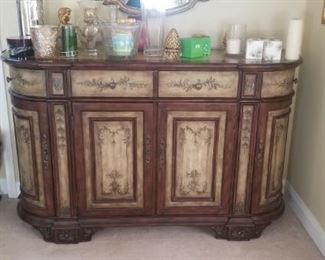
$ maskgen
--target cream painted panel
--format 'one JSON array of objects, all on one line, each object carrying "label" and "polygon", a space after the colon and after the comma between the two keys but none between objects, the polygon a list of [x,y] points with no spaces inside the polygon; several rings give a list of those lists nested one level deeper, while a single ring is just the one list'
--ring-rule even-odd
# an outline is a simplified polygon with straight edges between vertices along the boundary
[{"label": "cream painted panel", "polygon": [[284,71],[268,72],[264,72],[263,75],[262,94],[260,95],[264,98],[267,98],[281,96],[285,96],[290,94],[293,93],[294,84],[295,70],[296,69],[293,69]]},{"label": "cream painted panel", "polygon": [[239,155],[239,166],[238,171],[236,196],[235,205],[235,211],[240,214],[245,212],[246,195],[247,191],[247,185],[248,169],[250,157],[250,151],[252,135],[253,116],[254,112],[254,106],[248,105],[243,107],[242,112],[243,116],[241,128],[240,146]]},{"label": "cream painted panel", "polygon": [[59,185],[59,199],[60,215],[69,214],[70,206],[70,191],[69,186],[70,188],[69,172],[68,151],[67,140],[66,117],[66,113],[64,105],[55,105],[54,108],[55,127],[56,137],[57,162],[57,166]]},{"label": "cream painted panel", "polygon": [[189,121],[177,122],[177,139],[176,143],[177,147],[176,156],[177,159],[176,164],[176,182],[175,186],[176,190],[176,199],[181,198],[212,198],[212,187],[211,183],[213,178],[213,159],[215,132],[215,121],[199,121],[193,122]]},{"label": "cream painted panel", "polygon": [[265,143],[263,164],[262,181],[261,197],[260,201],[260,205],[264,205],[273,201],[276,197],[281,191],[282,185],[282,177],[284,169],[285,153],[286,144],[289,120],[290,107],[282,110],[272,111],[269,112],[267,122],[267,126]]},{"label": "cream painted panel", "polygon": [[45,72],[41,70],[15,69],[17,68],[11,67],[10,68],[10,76],[12,80],[11,86],[12,90],[22,95],[31,96],[42,97],[46,96],[46,83]]},{"label": "cream painted panel", "polygon": [[[189,206],[219,206],[221,202],[221,197],[223,173],[224,144],[225,140],[226,112],[196,112],[190,111],[186,112],[172,111],[168,113],[167,120],[166,167],[166,195],[165,202],[167,207],[180,206],[180,207]],[[174,133],[177,137],[177,145],[181,146],[180,150],[177,146],[177,155],[173,154],[173,137]],[[173,180],[173,156],[177,156],[176,165],[176,184]],[[173,125],[176,118],[182,118],[182,122],[174,129]],[[218,130],[218,139],[215,141],[215,134]],[[212,157],[215,149],[215,158]],[[175,193],[175,197],[173,200],[173,193]],[[213,183],[213,174],[215,174],[214,179]],[[217,147],[213,146],[217,143]],[[213,173],[213,167],[215,172]],[[200,199],[200,201],[195,200]]]},{"label": "cream painted panel", "polygon": [[164,71],[159,73],[159,96],[162,97],[237,97],[239,74],[238,76],[238,72],[208,72],[186,71],[168,72]]},{"label": "cream painted panel", "polygon": [[95,155],[96,171],[96,194],[97,198],[118,199],[127,199],[134,200],[133,187],[134,180],[133,175],[133,144],[134,140],[133,135],[133,127],[131,121],[110,121],[98,122],[94,122]]},{"label": "cream painted panel", "polygon": [[33,205],[43,208],[45,207],[44,184],[42,165],[42,160],[41,143],[38,112],[33,111],[21,110],[13,107],[14,115],[15,132],[17,141],[18,165],[22,189],[26,194],[25,199]]},{"label": "cream painted panel", "polygon": [[[88,208],[118,208],[122,207],[135,208],[143,208],[144,204],[143,183],[144,179],[143,158],[143,137],[144,131],[143,126],[144,120],[142,112],[84,112],[82,115],[85,162],[87,205]],[[95,156],[96,170],[92,169],[93,156]],[[96,174],[95,185],[93,185],[93,175]],[[136,193],[133,189],[134,182],[136,182]],[[95,201],[94,193],[101,202]],[[137,167],[134,169],[134,159],[137,159],[136,163]],[[136,137],[136,147],[132,146]],[[92,123],[89,120],[99,118]],[[93,187],[97,188],[93,193]],[[133,175],[135,170],[137,175]],[[91,135],[92,131],[93,128],[93,135]],[[94,150],[92,147],[93,142]]]},{"label": "cream painted panel", "polygon": [[96,71],[72,70],[71,73],[72,91],[72,95],[78,97],[82,96],[101,97],[153,97],[153,71]]}]

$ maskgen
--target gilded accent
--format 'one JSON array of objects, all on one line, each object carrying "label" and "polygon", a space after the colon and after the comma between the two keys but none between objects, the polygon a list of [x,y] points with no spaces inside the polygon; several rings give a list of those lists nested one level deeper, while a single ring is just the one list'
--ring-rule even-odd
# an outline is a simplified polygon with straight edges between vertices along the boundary
[{"label": "gilded accent", "polygon": [[190,97],[188,96],[197,97],[237,97],[238,83],[239,77],[237,72],[184,72],[186,71],[168,72],[164,71],[159,73],[159,95],[162,97]]},{"label": "gilded accent", "polygon": [[289,94],[293,93],[294,83],[295,73],[295,69],[291,69],[291,70],[282,71],[270,72],[264,72],[263,75],[262,96],[263,98],[281,96],[289,95]]},{"label": "gilded accent", "polygon": [[289,116],[290,108],[281,110],[271,111],[268,113],[267,128],[265,143],[263,162],[262,181],[261,196],[260,205],[264,205],[270,203],[274,201],[281,190],[282,184],[282,178],[284,166],[287,133],[289,121]]},{"label": "gilded accent", "polygon": [[239,162],[237,181],[236,199],[235,206],[235,213],[240,214],[244,213],[245,211],[247,185],[248,169],[250,157],[251,138],[253,121],[254,107],[255,106],[249,105],[242,107],[242,119],[240,143]]},{"label": "gilded accent", "polygon": [[19,94],[30,96],[42,97],[46,96],[45,72],[41,70],[15,69],[17,68],[11,67],[10,68],[10,75],[12,79],[11,88],[12,86],[13,91],[17,92]]},{"label": "gilded accent", "polygon": [[[165,203],[167,207],[206,206],[219,206],[221,202],[221,196],[223,173],[223,163],[226,120],[227,113],[223,112],[169,111],[167,117],[167,135],[166,150],[161,149],[160,161],[166,160],[166,192]],[[172,139],[176,134],[176,142]],[[219,139],[215,140],[216,136]]]},{"label": "gilded accent", "polygon": [[153,71],[91,71],[87,72],[79,70],[71,70],[72,94],[74,96],[106,97],[153,97]]},{"label": "gilded accent", "polygon": [[54,116],[56,133],[57,167],[57,171],[59,182],[59,200],[60,214],[62,215],[69,214],[70,206],[70,190],[69,169],[68,154],[66,121],[65,116],[65,109],[64,105],[54,105]]}]

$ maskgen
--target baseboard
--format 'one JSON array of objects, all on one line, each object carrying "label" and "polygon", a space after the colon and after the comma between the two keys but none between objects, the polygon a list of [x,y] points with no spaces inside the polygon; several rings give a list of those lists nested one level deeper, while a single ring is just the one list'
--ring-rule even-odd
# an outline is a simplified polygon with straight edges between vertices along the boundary
[{"label": "baseboard", "polygon": [[8,194],[7,183],[6,179],[4,178],[0,178],[0,194]]},{"label": "baseboard", "polygon": [[288,203],[291,207],[298,218],[306,230],[309,235],[313,240],[321,252],[324,257],[325,255],[325,230],[322,229],[322,227],[311,211],[309,209],[301,198],[291,185],[287,182],[287,199]]},{"label": "baseboard", "polygon": [[[6,179],[4,178],[0,178],[0,194],[9,195],[8,188],[8,183]],[[9,198],[17,198],[19,196],[20,192],[20,184],[19,182],[15,182],[15,188],[12,190],[14,190],[13,194],[10,195]]]}]

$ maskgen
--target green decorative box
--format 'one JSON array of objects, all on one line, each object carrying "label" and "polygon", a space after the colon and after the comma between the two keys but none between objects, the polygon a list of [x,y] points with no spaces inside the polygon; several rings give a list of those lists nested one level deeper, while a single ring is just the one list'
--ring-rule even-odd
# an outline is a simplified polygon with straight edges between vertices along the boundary
[{"label": "green decorative box", "polygon": [[186,58],[202,58],[200,57],[210,56],[211,52],[211,38],[208,36],[199,36],[201,37],[181,38],[181,57]]}]

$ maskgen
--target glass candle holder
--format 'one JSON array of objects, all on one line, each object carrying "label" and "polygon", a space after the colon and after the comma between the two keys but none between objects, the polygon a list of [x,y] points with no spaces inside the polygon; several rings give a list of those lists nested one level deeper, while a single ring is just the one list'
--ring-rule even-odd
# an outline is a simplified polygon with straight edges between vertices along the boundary
[{"label": "glass candle holder", "polygon": [[103,23],[101,27],[102,35],[103,39],[104,47],[109,56],[132,57],[136,55],[138,51],[139,34],[142,23],[136,22],[134,23]]},{"label": "glass candle holder", "polygon": [[56,55],[55,54],[56,46],[56,41],[58,34],[58,28],[57,26],[45,25],[37,25],[39,26],[34,26],[30,28],[31,30],[31,39],[33,44],[33,48],[35,53],[35,57],[38,58],[51,58]]},{"label": "glass candle holder", "polygon": [[230,55],[240,55],[244,53],[245,47],[246,36],[247,26],[243,24],[232,24],[228,26],[228,29],[226,35],[227,40],[226,41],[226,53]]},{"label": "glass candle holder", "polygon": [[161,10],[151,9],[146,9],[145,6],[142,9],[142,18],[144,22],[144,55],[148,57],[161,57],[164,52],[164,29],[165,11]]}]

